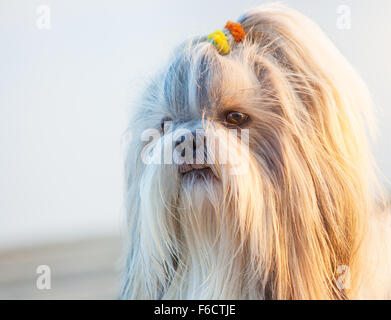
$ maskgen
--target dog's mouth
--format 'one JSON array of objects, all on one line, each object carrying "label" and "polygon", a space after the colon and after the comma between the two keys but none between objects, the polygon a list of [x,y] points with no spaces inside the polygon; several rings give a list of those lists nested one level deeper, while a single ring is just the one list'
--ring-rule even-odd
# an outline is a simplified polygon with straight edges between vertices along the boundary
[{"label": "dog's mouth", "polygon": [[183,164],[179,166],[179,172],[185,175],[193,173],[212,173],[212,170],[208,164]]}]

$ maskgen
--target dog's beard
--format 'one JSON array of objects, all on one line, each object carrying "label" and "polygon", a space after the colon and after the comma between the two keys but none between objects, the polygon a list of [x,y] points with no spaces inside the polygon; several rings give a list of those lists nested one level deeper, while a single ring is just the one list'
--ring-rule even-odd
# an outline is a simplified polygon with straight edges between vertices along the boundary
[{"label": "dog's beard", "polygon": [[181,298],[192,299],[200,297],[207,297],[211,299],[218,299],[222,297],[234,299],[240,297],[240,274],[242,262],[241,257],[238,253],[239,243],[238,235],[233,222],[233,213],[231,207],[224,202],[224,191],[221,184],[209,175],[198,178],[194,176],[184,177],[178,201],[178,218],[180,226],[178,237],[181,243],[179,253],[180,264],[170,289],[166,294],[169,298],[177,298],[179,292],[184,293]]},{"label": "dog's beard", "polygon": [[[210,299],[230,299],[249,298],[251,283],[251,275],[260,270],[250,271],[252,265],[245,259],[247,250],[246,235],[249,229],[260,224],[255,221],[249,222],[249,215],[255,211],[260,212],[259,175],[258,169],[251,158],[250,154],[236,138],[226,130],[208,129],[209,135],[218,139],[219,151],[207,152],[210,160],[209,169],[195,170],[181,175],[176,165],[150,165],[146,166],[141,179],[140,190],[141,201],[140,206],[140,250],[145,283],[144,294],[150,298],[193,299],[199,298]],[[216,153],[229,155],[224,164],[219,164]],[[261,219],[261,215],[257,216],[253,215],[251,219]],[[208,150],[217,149],[210,146]]]}]

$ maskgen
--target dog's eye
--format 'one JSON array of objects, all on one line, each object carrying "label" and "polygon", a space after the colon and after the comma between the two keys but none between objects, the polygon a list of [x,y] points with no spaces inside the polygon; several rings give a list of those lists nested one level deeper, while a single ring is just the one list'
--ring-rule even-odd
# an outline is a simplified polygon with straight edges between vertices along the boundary
[{"label": "dog's eye", "polygon": [[234,126],[239,126],[245,123],[249,120],[249,116],[248,115],[241,112],[235,111],[233,112],[231,112],[226,115],[226,120],[227,124]]}]

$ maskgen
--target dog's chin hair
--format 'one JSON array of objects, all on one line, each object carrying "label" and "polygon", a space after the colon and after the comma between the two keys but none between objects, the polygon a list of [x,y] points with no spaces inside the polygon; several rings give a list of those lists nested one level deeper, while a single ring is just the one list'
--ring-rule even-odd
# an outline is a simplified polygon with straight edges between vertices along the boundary
[{"label": "dog's chin hair", "polygon": [[[137,221],[132,222],[137,226],[132,236],[133,248],[138,248],[129,262],[129,266],[134,272],[130,276],[126,294],[134,298],[165,299],[221,299],[262,298],[260,291],[251,290],[251,276],[248,268],[252,266],[249,255],[245,253],[247,246],[245,242],[248,224],[248,215],[261,209],[257,207],[259,197],[257,185],[258,170],[254,164],[250,164],[249,154],[241,150],[230,150],[241,163],[248,163],[248,169],[253,171],[245,174],[234,174],[236,167],[228,162],[224,165],[211,164],[209,170],[195,171],[184,174],[179,174],[175,165],[146,165],[141,178],[140,189],[140,210]],[[209,130],[212,135],[225,134]],[[249,292],[257,292],[255,297],[249,296]],[[209,158],[213,158],[214,154],[209,154]],[[249,179],[248,174],[253,178]]]},{"label": "dog's chin hair", "polygon": [[196,299],[200,297],[207,297],[211,299],[218,299],[222,297],[236,299],[240,297],[240,282],[239,278],[242,270],[240,258],[237,254],[235,245],[238,241],[232,227],[233,213],[220,199],[224,199],[221,184],[210,176],[201,178],[197,177],[195,182],[194,176],[184,178],[178,201],[178,218],[180,222],[180,227],[178,237],[181,243],[178,254],[180,261],[169,288],[162,298],[183,299]]}]

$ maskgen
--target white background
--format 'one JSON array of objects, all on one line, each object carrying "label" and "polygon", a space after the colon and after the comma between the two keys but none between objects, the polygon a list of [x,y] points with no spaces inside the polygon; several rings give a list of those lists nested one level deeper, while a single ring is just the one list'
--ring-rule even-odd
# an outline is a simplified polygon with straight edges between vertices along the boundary
[{"label": "white background", "polygon": [[[28,245],[48,241],[79,238],[102,234],[119,234],[121,222],[122,184],[121,135],[125,128],[132,100],[136,93],[153,71],[164,63],[175,45],[193,35],[206,34],[222,27],[227,20],[234,20],[246,10],[265,1],[224,0],[168,1],[74,1],[0,0],[0,247]],[[391,79],[391,0],[334,1],[291,0],[282,2],[300,10],[317,22],[357,69],[369,86],[376,104],[379,123],[379,137],[374,149],[380,167],[387,177],[391,177],[390,123]],[[52,30],[39,30],[36,25],[38,5],[50,5]],[[339,30],[336,25],[338,5],[350,5],[352,14],[350,30]]]}]

